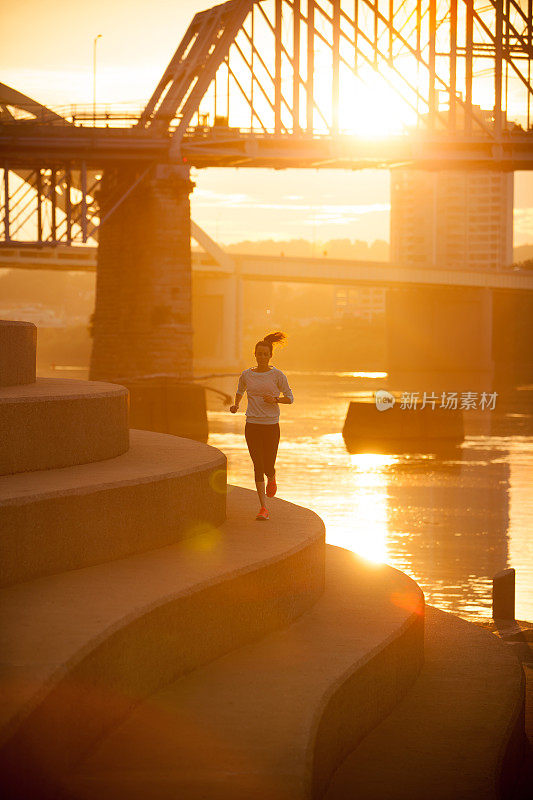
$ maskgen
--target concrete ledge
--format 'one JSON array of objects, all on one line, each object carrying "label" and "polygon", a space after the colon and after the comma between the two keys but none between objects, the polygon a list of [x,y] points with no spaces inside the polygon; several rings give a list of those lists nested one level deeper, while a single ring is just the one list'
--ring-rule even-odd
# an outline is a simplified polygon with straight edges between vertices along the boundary
[{"label": "concrete ledge", "polygon": [[325,796],[325,800],[344,800],[363,796],[367,800],[451,800],[475,800],[513,796],[512,778],[516,776],[524,739],[523,724],[523,675],[519,662],[497,638],[471,623],[429,607],[426,616],[426,642],[424,667],[413,689],[385,720],[373,730],[341,766],[335,775]]},{"label": "concrete ledge", "polygon": [[36,352],[37,328],[33,323],[21,321],[0,320],[0,386],[8,386],[22,384],[32,384],[36,378]]},{"label": "concrete ledge", "polygon": [[292,625],[206,665],[149,698],[101,742],[65,782],[64,796],[77,800],[110,800],[121,796],[134,800],[167,800],[180,796],[189,800],[290,800],[319,797],[332,773],[344,756],[395,706],[415,680],[423,659],[423,597],[416,583],[392,568],[364,563],[347,550],[327,546],[326,587],[323,599]]},{"label": "concrete ledge", "polygon": [[43,470],[110,459],[123,453],[128,449],[128,393],[124,387],[112,384],[72,380],[38,378],[35,383],[28,386],[7,387],[0,390],[0,476],[26,471]]},{"label": "concrete ledge", "polygon": [[350,402],[342,433],[347,448],[350,453],[363,453],[368,452],[385,453],[408,452],[432,452],[453,447],[464,440],[463,414],[461,410],[440,409],[437,405],[434,410],[430,406],[409,410],[400,408],[398,396],[395,405],[387,410],[379,411],[374,402],[357,401]]},{"label": "concrete ledge", "polygon": [[1,732],[0,783],[6,798],[48,797],[56,794],[58,777],[112,725],[122,718],[147,694],[220,655],[294,621],[318,600],[324,589],[324,524],[313,512],[278,499],[272,502],[269,528],[255,523],[256,493],[234,487],[229,498],[228,521],[217,530],[213,528],[187,541],[146,554],[13,587],[0,593],[2,648],[4,664]]},{"label": "concrete ledge", "polygon": [[4,586],[67,570],[76,569],[164,546],[194,535],[197,524],[206,523],[217,526],[225,520],[226,458],[214,447],[173,436],[142,431],[130,431],[131,448],[123,455],[100,462],[40,472],[32,472],[0,477],[0,585]]}]

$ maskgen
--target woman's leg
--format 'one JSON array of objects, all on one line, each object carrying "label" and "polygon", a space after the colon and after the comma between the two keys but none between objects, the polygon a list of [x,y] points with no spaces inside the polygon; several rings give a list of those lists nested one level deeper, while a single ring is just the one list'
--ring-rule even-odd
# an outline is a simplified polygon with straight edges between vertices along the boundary
[{"label": "woman's leg", "polygon": [[245,424],[245,437],[250,455],[254,466],[254,477],[261,507],[266,507],[266,501],[264,475],[264,467],[263,454],[264,448],[263,441],[262,428],[267,427],[260,424],[248,423]]},{"label": "woman's leg", "polygon": [[263,440],[263,461],[265,473],[269,479],[273,479],[275,475],[275,464],[280,436],[280,430],[279,423],[264,425],[265,430],[266,428]]}]

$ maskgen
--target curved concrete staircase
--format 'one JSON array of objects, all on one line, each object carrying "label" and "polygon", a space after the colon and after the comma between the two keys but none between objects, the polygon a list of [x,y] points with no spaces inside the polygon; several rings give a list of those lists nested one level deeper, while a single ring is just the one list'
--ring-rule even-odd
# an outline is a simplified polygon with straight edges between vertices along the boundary
[{"label": "curved concrete staircase", "polygon": [[[312,512],[279,499],[272,501],[270,522],[257,525],[255,493],[226,485],[226,457],[213,447],[167,435],[127,428],[127,391],[108,384],[35,379],[35,328],[26,323],[0,325],[0,353],[16,348],[17,358],[7,357],[0,366],[0,430],[5,444],[0,481],[0,633],[2,656],[0,723],[0,791],[9,800],[95,800],[127,797],[131,800],[246,800],[295,800],[323,797],[342,764],[415,692],[423,659],[424,597],[415,582],[391,567],[367,565],[348,551],[325,545],[323,522]],[[502,747],[510,742],[518,691],[511,668],[499,741]]]}]

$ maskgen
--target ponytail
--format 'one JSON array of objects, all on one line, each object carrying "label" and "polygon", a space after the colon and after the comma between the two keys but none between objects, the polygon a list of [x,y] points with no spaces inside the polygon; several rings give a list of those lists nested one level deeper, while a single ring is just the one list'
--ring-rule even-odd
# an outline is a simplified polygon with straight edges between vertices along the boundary
[{"label": "ponytail", "polygon": [[259,341],[255,346],[255,350],[259,346],[266,346],[270,349],[270,354],[272,357],[273,344],[281,343],[285,343],[287,338],[283,332],[279,331],[275,331],[265,336],[263,340]]}]

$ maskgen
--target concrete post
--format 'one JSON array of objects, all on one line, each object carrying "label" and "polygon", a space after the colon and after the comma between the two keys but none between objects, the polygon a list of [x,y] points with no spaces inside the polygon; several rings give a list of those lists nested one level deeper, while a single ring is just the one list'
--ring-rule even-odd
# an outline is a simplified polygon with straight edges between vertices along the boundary
[{"label": "concrete post", "polygon": [[162,373],[176,375],[185,380],[192,377],[191,265],[190,238],[190,206],[189,195],[193,188],[187,168],[161,165],[154,168],[133,190],[106,220],[106,215],[139,177],[134,168],[122,167],[106,171],[103,177],[100,204],[104,221],[100,227],[95,310],[93,320],[93,344],[90,369],[90,380],[123,381],[137,377]]},{"label": "concrete post", "polygon": [[492,609],[493,619],[509,620],[512,621],[515,619],[515,570],[510,568],[497,573],[493,578]]}]

